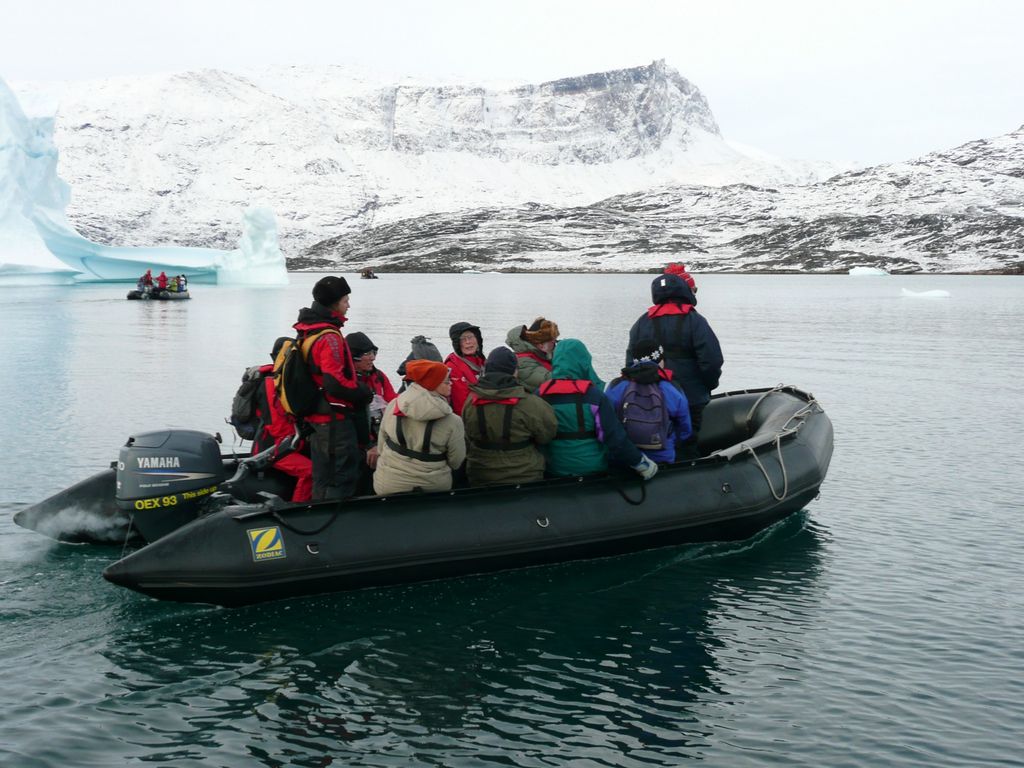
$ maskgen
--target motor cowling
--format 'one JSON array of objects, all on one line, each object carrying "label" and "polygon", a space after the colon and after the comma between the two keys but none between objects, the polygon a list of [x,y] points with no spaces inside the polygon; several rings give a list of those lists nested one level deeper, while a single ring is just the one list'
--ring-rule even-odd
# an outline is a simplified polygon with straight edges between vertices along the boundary
[{"label": "motor cowling", "polygon": [[225,470],[217,439],[208,434],[192,430],[161,430],[132,435],[120,450],[116,470],[116,501],[118,508],[131,513],[134,526],[147,541],[152,541],[196,518],[203,504],[225,478]]}]

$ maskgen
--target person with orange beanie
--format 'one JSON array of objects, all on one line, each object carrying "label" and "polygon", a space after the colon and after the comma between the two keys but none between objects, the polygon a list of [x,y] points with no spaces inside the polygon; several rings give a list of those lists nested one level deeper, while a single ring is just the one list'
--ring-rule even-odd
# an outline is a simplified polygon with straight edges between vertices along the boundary
[{"label": "person with orange beanie", "polygon": [[428,491],[449,490],[453,485],[452,472],[461,467],[466,457],[466,442],[463,422],[453,411],[448,399],[451,392],[450,371],[444,363],[420,359],[408,361],[405,366],[406,389],[385,408],[379,434],[379,456],[373,482],[375,492],[382,495],[418,490]]}]

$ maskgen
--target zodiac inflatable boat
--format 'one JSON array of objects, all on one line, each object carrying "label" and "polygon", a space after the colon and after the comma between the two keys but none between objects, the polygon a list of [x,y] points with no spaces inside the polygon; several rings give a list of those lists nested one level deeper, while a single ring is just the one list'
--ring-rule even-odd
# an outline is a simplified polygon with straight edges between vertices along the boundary
[{"label": "zodiac inflatable boat", "polygon": [[[195,480],[210,490],[198,511],[168,502],[170,493],[133,498],[149,489],[121,487],[121,506],[129,508],[133,523],[150,543],[107,567],[102,575],[113,583],[160,599],[234,606],[304,595],[425,580],[617,554],[683,543],[744,539],[805,506],[817,496],[833,453],[833,432],[830,420],[812,396],[790,386],[738,391],[715,396],[705,411],[700,438],[701,459],[664,466],[650,482],[617,474],[548,480],[527,484],[355,498],[346,501],[291,505],[268,493],[257,502],[240,501],[222,474],[228,468],[214,445],[205,445],[208,476]],[[205,474],[164,446],[139,449],[160,461],[143,462],[122,450],[121,463],[154,464],[152,472]],[[179,440],[181,449],[201,432]]]}]

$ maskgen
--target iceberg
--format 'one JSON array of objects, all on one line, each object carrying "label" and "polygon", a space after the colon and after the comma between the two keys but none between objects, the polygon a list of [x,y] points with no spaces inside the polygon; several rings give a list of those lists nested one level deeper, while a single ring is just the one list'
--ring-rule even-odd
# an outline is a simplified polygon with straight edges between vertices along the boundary
[{"label": "iceberg", "polygon": [[28,117],[8,85],[0,78],[0,285],[15,285],[88,281],[135,281],[147,269],[185,275],[195,282],[258,285],[285,285],[289,283],[284,257],[280,250],[273,210],[257,206],[244,211],[239,248],[232,250],[170,246],[135,247],[109,246],[93,242],[79,234],[67,219],[66,210],[71,194],[70,187],[57,174],[58,151],[53,140],[54,116]]},{"label": "iceberg", "polygon": [[874,267],[857,266],[850,269],[848,273],[851,276],[888,276],[889,274],[886,270]]},{"label": "iceberg", "polygon": [[916,292],[902,287],[901,294],[903,298],[937,299],[950,298],[951,295],[949,291],[939,289]]}]

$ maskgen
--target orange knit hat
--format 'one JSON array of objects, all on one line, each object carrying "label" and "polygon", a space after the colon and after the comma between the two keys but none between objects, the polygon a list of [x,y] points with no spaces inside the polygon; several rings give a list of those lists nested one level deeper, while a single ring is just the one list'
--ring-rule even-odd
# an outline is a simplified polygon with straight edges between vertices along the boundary
[{"label": "orange knit hat", "polygon": [[429,360],[411,360],[406,363],[405,379],[416,383],[428,390],[434,390],[445,381],[449,373],[449,369],[445,364]]}]

